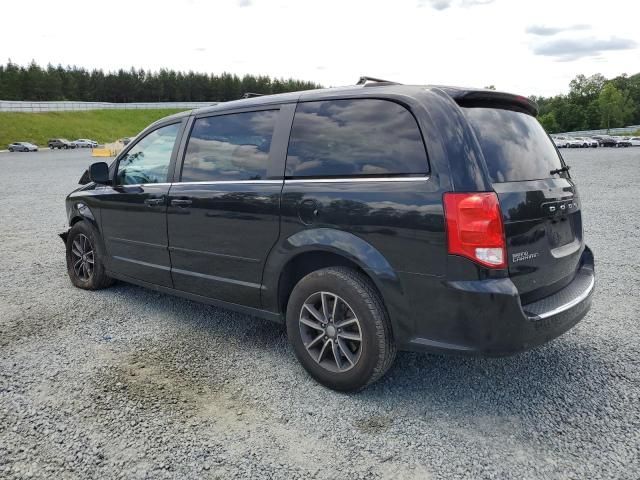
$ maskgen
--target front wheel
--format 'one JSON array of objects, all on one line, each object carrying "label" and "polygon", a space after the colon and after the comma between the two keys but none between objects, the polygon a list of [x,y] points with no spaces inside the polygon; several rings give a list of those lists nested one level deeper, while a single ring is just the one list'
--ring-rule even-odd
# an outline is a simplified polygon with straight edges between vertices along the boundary
[{"label": "front wheel", "polygon": [[390,367],[395,357],[396,349],[388,317],[381,298],[369,279],[353,269],[342,267],[329,267],[310,273],[298,282],[291,294],[287,307],[287,333],[298,359],[309,374],[321,384],[338,391],[357,391],[378,380]]},{"label": "front wheel", "polygon": [[98,233],[96,229],[88,223],[84,221],[80,221],[71,228],[67,237],[66,252],[67,271],[71,281],[76,287],[89,290],[95,290],[105,288],[111,285],[113,281],[106,273],[104,267],[104,252],[99,241]]},{"label": "front wheel", "polygon": [[9,148],[8,151],[12,153],[14,152],[14,149],[13,148]]}]

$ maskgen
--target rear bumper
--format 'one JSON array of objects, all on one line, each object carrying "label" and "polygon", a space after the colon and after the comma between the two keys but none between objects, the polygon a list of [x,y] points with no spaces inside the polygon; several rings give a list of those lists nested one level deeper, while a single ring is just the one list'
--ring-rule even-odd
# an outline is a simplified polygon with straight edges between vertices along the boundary
[{"label": "rear bumper", "polygon": [[593,255],[586,246],[580,264],[573,281],[564,288],[550,296],[526,305],[522,305],[516,288],[509,278],[476,281],[446,282],[446,292],[443,296],[450,306],[448,310],[442,310],[444,317],[435,322],[441,327],[437,330],[432,329],[430,318],[425,318],[416,325],[416,335],[400,348],[411,350],[467,353],[499,356],[512,354],[535,347],[561,335],[578,323],[586,314],[590,308],[595,285],[595,275]]}]

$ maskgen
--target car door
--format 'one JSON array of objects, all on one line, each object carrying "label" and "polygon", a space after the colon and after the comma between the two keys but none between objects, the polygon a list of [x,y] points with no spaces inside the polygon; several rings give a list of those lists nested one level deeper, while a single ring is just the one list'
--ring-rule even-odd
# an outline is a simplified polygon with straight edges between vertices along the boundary
[{"label": "car door", "polygon": [[169,193],[168,218],[168,232],[173,281],[176,289],[210,298],[256,307],[260,306],[261,278],[265,259],[279,236],[279,207],[283,178],[286,141],[294,109],[292,105],[277,105],[256,109],[224,112],[195,118],[189,135],[185,142],[183,165],[177,165],[176,179]]},{"label": "car door", "polygon": [[145,134],[119,157],[115,168],[113,184],[105,187],[100,196],[101,226],[108,258],[107,269],[116,274],[156,285],[173,287],[170,271],[170,259],[168,250],[166,213],[167,207],[167,196],[177,151],[178,139],[185,125],[179,121],[155,127]]}]

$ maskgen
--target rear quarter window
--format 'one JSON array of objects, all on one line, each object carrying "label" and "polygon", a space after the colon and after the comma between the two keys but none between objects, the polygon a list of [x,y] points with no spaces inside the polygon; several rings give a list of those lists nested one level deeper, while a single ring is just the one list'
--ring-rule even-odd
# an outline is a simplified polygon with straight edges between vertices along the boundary
[{"label": "rear quarter window", "polygon": [[287,176],[295,178],[304,177],[333,177],[411,175],[424,175],[429,171],[425,147],[415,117],[404,107],[391,101],[376,99],[343,99],[299,103],[296,110],[287,153]]},{"label": "rear quarter window", "polygon": [[550,172],[562,166],[557,150],[536,118],[524,113],[508,110],[492,108],[476,108],[463,108],[465,114],[471,125],[481,146],[489,174],[493,183],[542,179],[554,177]]}]

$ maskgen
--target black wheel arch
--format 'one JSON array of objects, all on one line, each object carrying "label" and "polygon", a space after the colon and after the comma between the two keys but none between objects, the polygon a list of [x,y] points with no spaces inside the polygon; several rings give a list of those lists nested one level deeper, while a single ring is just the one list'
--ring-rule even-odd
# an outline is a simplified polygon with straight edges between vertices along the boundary
[{"label": "black wheel arch", "polygon": [[98,219],[91,208],[85,203],[81,201],[76,201],[74,202],[68,202],[67,206],[68,210],[69,228],[64,232],[59,234],[65,244],[66,244],[70,229],[77,223],[81,221],[85,221],[93,227],[97,231],[99,240],[104,251],[105,246],[101,230]]},{"label": "black wheel arch", "polygon": [[263,275],[262,302],[263,308],[280,314],[285,319],[287,302],[293,288],[303,277],[312,272],[326,267],[341,266],[350,268],[364,275],[372,284],[375,290],[379,293],[390,320],[394,336],[396,331],[402,336],[402,332],[413,330],[408,302],[402,287],[400,278],[384,256],[373,246],[354,234],[340,230],[325,228],[304,230],[281,242],[272,250],[266,262]]}]

